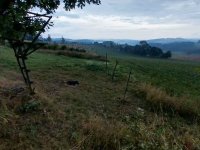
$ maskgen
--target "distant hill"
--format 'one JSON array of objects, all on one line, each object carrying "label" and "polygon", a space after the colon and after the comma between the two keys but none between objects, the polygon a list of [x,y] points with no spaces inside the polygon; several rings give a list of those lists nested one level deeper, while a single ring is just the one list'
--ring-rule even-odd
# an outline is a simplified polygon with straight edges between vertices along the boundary
[{"label": "distant hill", "polygon": [[[108,41],[112,41],[119,44],[122,44],[135,45],[140,43],[138,42],[142,40],[123,39],[96,39],[98,40],[92,39],[67,39],[69,38],[65,39],[67,43],[68,42],[73,42],[90,43],[99,42]],[[155,39],[145,40],[149,43],[156,43],[165,44],[179,42],[179,43],[182,42],[195,42],[195,43],[199,41],[199,39],[192,39],[176,38],[161,38],[159,39]],[[53,41],[57,42],[61,42],[62,38],[52,38]]]},{"label": "distant hill", "polygon": [[[155,39],[145,40],[149,43],[153,43],[166,44],[175,43],[188,42],[192,42],[196,43],[200,40],[198,39],[192,39],[176,38],[162,38],[158,39]],[[115,43],[122,44],[134,45],[139,44],[140,40],[136,40],[126,39],[128,40],[124,39],[120,40],[121,39],[116,40],[117,39],[113,40],[108,40],[110,41],[114,41]]]},{"label": "distant hill", "polygon": [[[168,51],[181,53],[186,54],[200,54],[200,46],[199,39],[193,39],[175,38],[161,38],[159,39],[155,39],[145,40],[152,46],[157,47],[163,49],[164,51]],[[90,39],[65,39],[65,43],[73,43],[77,44],[90,45],[96,43],[102,43],[106,41],[112,41],[117,44],[121,45],[125,45],[125,44],[133,46],[137,45],[140,41],[139,40],[125,39],[100,39],[96,40]],[[62,38],[52,38],[52,41],[56,43],[60,43],[62,42]]]},{"label": "distant hill", "polygon": [[171,43],[167,43],[163,44],[159,43],[148,43],[152,46],[158,47],[166,51],[179,52],[179,53],[192,54],[200,54],[200,43],[194,42],[175,42]]},{"label": "distant hill", "polygon": [[[95,40],[85,39],[74,39],[76,40],[72,39],[65,39],[65,42],[68,43],[73,43],[86,44],[92,44],[96,41]],[[61,43],[62,42],[62,38],[52,38],[52,41],[57,43]]]},{"label": "distant hill", "polygon": [[[86,39],[65,39],[66,43],[73,43],[88,44],[92,44],[96,42],[102,43],[106,41],[112,41],[118,44],[122,44],[135,45],[139,43],[139,40],[135,40],[123,39],[105,39],[107,40],[103,39],[105,40],[99,39],[100,40]],[[52,38],[52,41],[57,43],[61,43],[62,39],[63,38]]]},{"label": "distant hill", "polygon": [[199,40],[197,39],[191,39],[177,38],[159,38],[161,39],[157,39],[147,40],[148,43],[156,43],[163,44],[176,43],[191,42],[195,42],[195,43]]},{"label": "distant hill", "polygon": [[120,40],[120,39],[117,40],[116,38],[115,40],[111,40],[118,44],[126,44],[134,46],[134,45],[139,44],[139,40],[130,40],[126,39],[128,40],[124,39]]}]

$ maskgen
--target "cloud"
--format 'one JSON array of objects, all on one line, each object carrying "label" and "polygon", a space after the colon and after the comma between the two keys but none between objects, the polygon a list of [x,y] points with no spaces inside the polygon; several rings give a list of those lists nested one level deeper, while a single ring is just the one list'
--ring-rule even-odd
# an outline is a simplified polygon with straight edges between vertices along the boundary
[{"label": "cloud", "polygon": [[200,15],[199,6],[200,4],[198,0],[151,0],[142,1],[134,0],[108,0],[102,0],[102,5],[98,6],[93,5],[87,6],[83,9],[78,9],[67,12],[62,9],[62,5],[58,10],[53,20],[55,25],[47,34],[50,34],[54,37],[59,37],[63,36],[67,38],[86,38],[105,39],[116,38],[121,39],[125,38],[138,39],[145,39],[165,37],[177,37],[196,38],[199,36],[200,30],[199,26],[200,22],[199,15]]}]

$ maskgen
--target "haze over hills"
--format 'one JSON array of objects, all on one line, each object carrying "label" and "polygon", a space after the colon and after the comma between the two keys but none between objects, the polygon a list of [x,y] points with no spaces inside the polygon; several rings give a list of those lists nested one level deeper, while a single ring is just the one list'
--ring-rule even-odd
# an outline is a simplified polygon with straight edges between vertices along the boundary
[{"label": "haze over hills", "polygon": [[146,40],[150,43],[157,43],[164,44],[173,43],[177,43],[180,42],[178,43],[183,42],[198,42],[199,39],[192,39],[178,38],[161,38],[159,39],[154,39]]},{"label": "haze over hills", "polygon": [[[124,39],[96,39],[98,40],[90,39],[73,39],[65,38],[65,41],[68,42],[75,42],[80,43],[91,44],[95,42],[100,42],[100,43],[104,41],[112,41],[118,44],[123,44],[134,45],[138,44],[140,40]],[[177,38],[162,38],[158,39],[155,39],[145,40],[149,43],[155,43],[164,44],[173,43],[190,42],[195,42],[195,43],[199,41],[199,39],[193,39]],[[53,38],[52,40],[56,42],[60,42],[62,38]]]},{"label": "haze over hills", "polygon": [[[199,39],[194,39],[176,38],[162,38],[158,39],[154,39],[146,40],[151,46],[154,46],[162,49],[165,51],[169,51],[186,54],[200,54],[200,44]],[[96,40],[92,39],[65,39],[65,42],[68,43],[87,44],[94,44],[95,42],[102,43],[105,41],[111,41],[117,44],[123,45],[126,44],[134,46],[140,42],[140,40],[122,39],[100,39]],[[52,40],[53,42],[60,43],[62,40],[62,38],[53,38]]]}]

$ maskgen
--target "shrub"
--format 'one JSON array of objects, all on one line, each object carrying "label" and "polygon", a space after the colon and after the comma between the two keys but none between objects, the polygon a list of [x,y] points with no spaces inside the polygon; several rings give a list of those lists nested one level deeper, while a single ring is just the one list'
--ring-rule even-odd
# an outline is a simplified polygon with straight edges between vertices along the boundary
[{"label": "shrub", "polygon": [[67,49],[66,45],[63,45],[59,48],[62,50],[66,50]]}]

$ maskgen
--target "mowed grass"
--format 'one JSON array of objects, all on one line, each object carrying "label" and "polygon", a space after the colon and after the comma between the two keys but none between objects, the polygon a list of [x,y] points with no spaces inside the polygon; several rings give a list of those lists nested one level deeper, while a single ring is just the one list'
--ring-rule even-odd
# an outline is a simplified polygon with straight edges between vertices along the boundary
[{"label": "mowed grass", "polygon": [[[106,67],[104,62],[73,58],[48,54],[34,53],[28,61],[28,66],[32,69],[31,77],[35,82],[36,92],[36,96],[29,96],[26,91],[14,96],[10,89],[17,86],[23,86],[23,81],[19,72],[17,66],[14,56],[11,50],[2,46],[0,49],[0,102],[0,149],[95,149],[194,149],[200,149],[200,127],[199,122],[194,119],[198,119],[197,101],[198,95],[197,91],[194,87],[199,83],[195,82],[196,85],[188,87],[182,81],[179,86],[180,78],[184,79],[191,74],[185,74],[187,68],[191,73],[198,73],[198,69],[199,65],[195,63],[179,62],[175,61],[146,59],[133,57],[121,58],[112,58],[109,63],[109,75],[106,74]],[[125,100],[123,99],[128,73],[132,67],[132,74],[128,92]],[[111,80],[112,71],[115,64],[115,59],[120,60],[113,83]],[[181,107],[188,108],[182,100],[194,102],[195,106],[191,105],[191,109],[195,107],[195,112],[191,112],[187,109]],[[65,84],[69,80],[77,80],[81,83],[76,87]],[[178,112],[183,111],[191,115],[196,115],[192,121],[193,116],[186,117]],[[167,104],[167,100],[170,102],[170,110],[162,104]],[[170,68],[174,68],[174,72],[169,72]],[[175,73],[180,71],[180,75]],[[186,83],[191,81],[184,80]],[[172,78],[172,82],[168,80]]]}]

